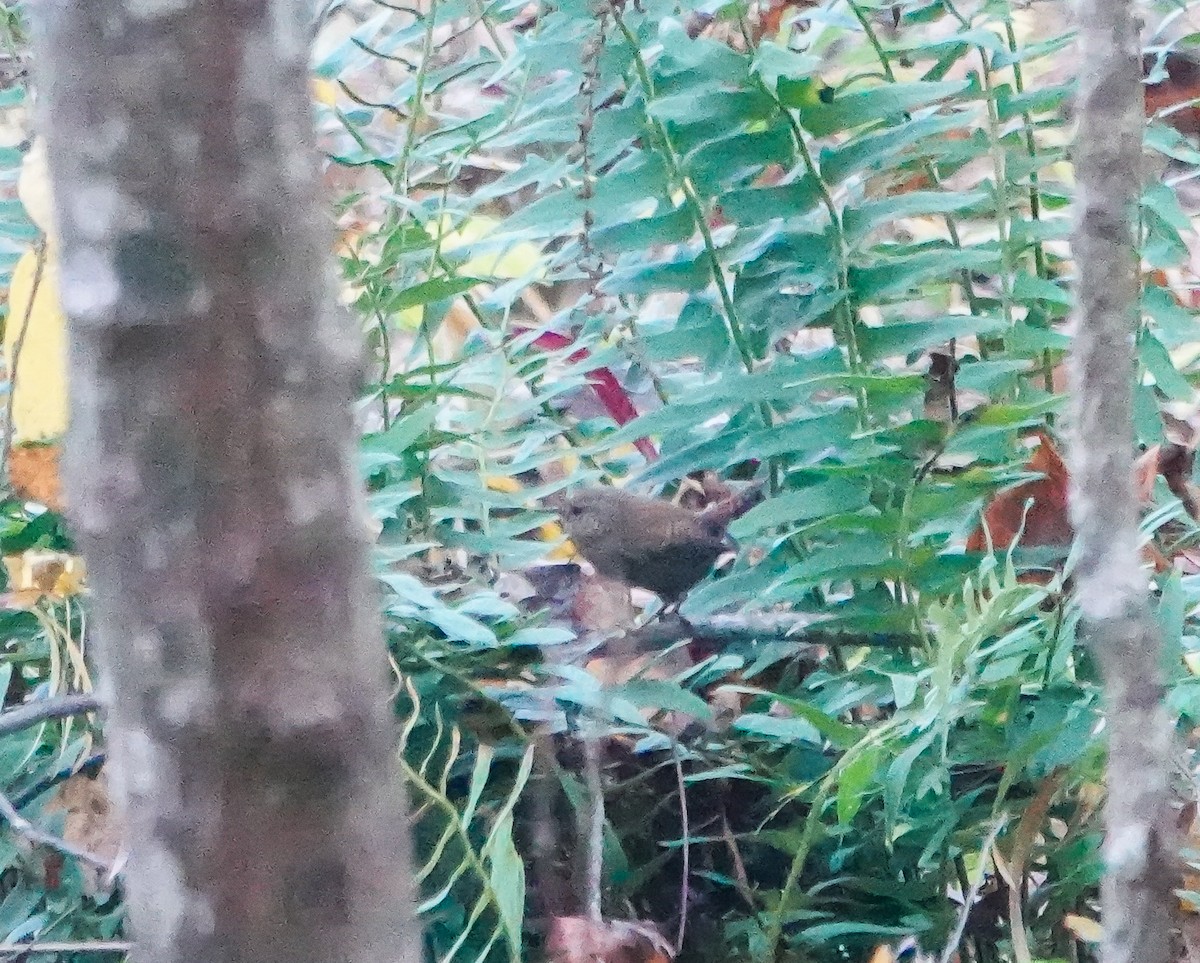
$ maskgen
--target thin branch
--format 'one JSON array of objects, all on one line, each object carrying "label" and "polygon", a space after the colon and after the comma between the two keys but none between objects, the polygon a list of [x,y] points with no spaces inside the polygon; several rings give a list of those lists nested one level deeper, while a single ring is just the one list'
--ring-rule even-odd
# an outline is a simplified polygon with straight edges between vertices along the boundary
[{"label": "thin branch", "polygon": [[672,756],[676,775],[679,794],[682,843],[682,860],[680,910],[680,918],[674,947],[676,958],[680,954],[685,939],[688,910],[690,879],[690,824],[685,782],[678,744],[672,742]]},{"label": "thin branch", "polygon": [[736,837],[729,823],[726,807],[722,803],[721,814],[721,838],[724,842],[729,853],[733,866],[734,873],[733,877],[736,890],[751,910],[758,910],[756,904],[746,868],[738,846]]},{"label": "thin branch", "polygon": [[831,645],[859,644],[886,647],[902,647],[918,645],[920,641],[915,633],[892,632],[872,632],[839,628],[824,622],[821,616],[801,615],[790,612],[749,615],[716,615],[703,619],[687,619],[677,615],[663,616],[625,634],[624,638],[637,649],[643,651],[662,648],[683,640],[702,638],[718,644],[787,642],[794,643],[799,650]]},{"label": "thin branch", "polygon": [[950,963],[960,944],[966,929],[972,907],[987,876],[985,869],[986,858],[1008,818],[1007,813],[1003,813],[995,821],[981,849],[981,856],[977,867],[978,875],[968,891],[964,893],[964,903],[954,930],[944,947],[937,963]]},{"label": "thin branch", "polygon": [[135,945],[131,941],[93,940],[91,941],[64,941],[0,943],[0,954],[65,953],[81,953],[85,952],[106,953],[126,953],[132,951]]},{"label": "thin branch", "polygon": [[5,794],[0,791],[0,816],[12,826],[13,830],[35,844],[43,846],[73,857],[98,869],[111,878],[116,875],[113,865],[97,856],[37,827],[19,813]]},{"label": "thin branch", "polygon": [[29,297],[22,320],[20,330],[14,342],[11,356],[8,360],[9,366],[8,374],[9,388],[3,432],[2,448],[0,448],[0,481],[7,485],[11,450],[15,433],[14,416],[18,367],[30,325],[31,318],[43,275],[47,257],[47,243],[44,236],[38,243],[35,249],[36,253],[35,269]]},{"label": "thin branch", "polygon": [[90,694],[76,694],[60,697],[37,700],[0,713],[0,736],[8,735],[43,721],[66,718],[102,710],[105,706],[97,696]]},{"label": "thin branch", "polygon": [[413,61],[397,54],[387,54],[375,48],[356,37],[350,37],[351,42],[368,54],[377,58],[393,62],[399,63],[412,70],[418,69],[417,64]]},{"label": "thin branch", "polygon": [[[583,742],[585,775],[588,791],[585,894],[587,903],[586,916],[594,923],[602,923],[603,895],[603,834],[605,818],[605,806],[601,768],[600,734],[592,730],[584,734]],[[589,729],[595,728],[589,724]]]}]

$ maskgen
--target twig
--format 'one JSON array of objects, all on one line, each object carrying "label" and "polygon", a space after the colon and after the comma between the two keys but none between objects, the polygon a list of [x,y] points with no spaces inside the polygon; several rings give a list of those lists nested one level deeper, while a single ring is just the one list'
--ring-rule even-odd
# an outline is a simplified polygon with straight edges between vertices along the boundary
[{"label": "twig", "polygon": [[76,694],[60,697],[37,700],[0,713],[0,736],[7,735],[46,720],[71,717],[103,709],[103,704],[99,698],[91,694]]},{"label": "twig", "polygon": [[700,637],[724,644],[751,642],[794,642],[798,648],[853,644],[893,647],[916,646],[920,641],[914,633],[864,631],[839,628],[823,621],[823,617],[786,612],[744,616],[716,615],[703,619],[685,619],[679,616],[664,616],[627,633],[626,637],[638,648],[646,650],[660,648],[682,640]]},{"label": "twig", "polygon": [[588,919],[597,924],[602,923],[603,845],[603,832],[605,817],[605,807],[600,766],[600,739],[597,732],[590,731],[584,734],[583,743],[585,775],[588,788],[588,796],[586,852],[586,911]]},{"label": "twig", "polygon": [[72,942],[68,941],[16,943],[0,943],[0,954],[62,953],[91,952],[104,953],[122,953],[129,952],[134,948],[134,944],[126,941],[93,940]]},{"label": "twig", "polygon": [[56,772],[42,779],[11,800],[18,811],[22,810],[39,796],[65,781],[75,776],[82,776],[86,778],[94,778],[108,759],[105,752],[101,751],[93,754],[82,761],[62,768]]},{"label": "twig", "polygon": [[7,486],[11,448],[15,432],[14,417],[18,366],[25,342],[47,258],[47,243],[44,236],[35,247],[36,255],[35,270],[29,298],[22,320],[20,330],[14,342],[11,356],[8,360],[8,368],[9,394],[7,400],[2,446],[0,450],[0,481]]},{"label": "twig", "polygon": [[977,870],[977,877],[968,891],[964,893],[964,902],[955,928],[940,954],[938,963],[949,963],[957,950],[965,932],[971,910],[986,877],[984,862],[988,853],[992,848],[1000,832],[1007,821],[1007,813],[1002,813],[995,821],[981,849],[981,858]]},{"label": "twig", "polygon": [[674,950],[677,958],[683,946],[686,929],[688,910],[690,879],[690,825],[685,782],[678,744],[672,741],[672,754],[676,775],[680,801],[683,866],[681,876],[680,916]]},{"label": "twig", "polygon": [[1008,900],[1010,934],[1013,957],[1017,963],[1030,963],[1033,959],[1023,918],[1023,896],[1027,871],[1035,840],[1049,812],[1051,803],[1064,779],[1064,773],[1061,768],[1055,770],[1043,780],[1034,798],[1026,807],[1017,825],[1008,857],[1008,866],[1010,874]]},{"label": "twig", "polygon": [[726,806],[722,803],[721,812],[721,837],[725,843],[730,855],[733,864],[735,887],[751,910],[757,909],[747,872],[737,844],[736,838],[729,824]]},{"label": "twig", "polygon": [[102,871],[110,878],[115,875],[113,866],[99,857],[37,827],[19,813],[5,794],[0,791],[0,817],[9,822],[15,832],[19,833],[32,842],[74,857]]}]

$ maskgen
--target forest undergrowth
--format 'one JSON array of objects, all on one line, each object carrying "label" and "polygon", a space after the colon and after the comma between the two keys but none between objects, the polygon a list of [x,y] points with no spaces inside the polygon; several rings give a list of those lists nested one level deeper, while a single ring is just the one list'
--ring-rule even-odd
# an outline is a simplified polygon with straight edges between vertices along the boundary
[{"label": "forest undergrowth", "polygon": [[[416,7],[352,0],[321,8],[312,82],[330,195],[336,202],[341,303],[361,321],[368,356],[360,466],[369,494],[405,776],[411,789],[428,955],[442,963],[543,957],[574,963],[584,945],[608,959],[867,961],[881,944],[895,957],[912,944],[965,961],[1095,958],[1104,747],[1097,670],[1077,641],[1063,436],[1070,289],[1072,34],[1066,2],[911,0],[901,3],[425,0]],[[1180,737],[1179,825],[1192,832],[1194,723],[1200,713],[1200,525],[1192,480],[1197,422],[1195,181],[1200,22],[1190,3],[1145,4],[1148,174],[1140,208],[1143,282],[1135,405],[1142,526]],[[700,509],[754,482],[766,497],[730,525],[739,548],[683,602],[682,618],[654,619],[655,598],[590,578],[573,558],[552,505],[577,484],[615,484]],[[44,489],[54,445],[16,448],[0,534],[7,570],[5,700],[90,690],[85,609],[57,494]],[[80,817],[108,804],[94,773],[100,733],[82,717],[0,735],[5,791],[25,816],[83,846],[120,848],[112,820]],[[108,939],[120,933],[120,889],[93,867],[0,838],[0,939]],[[26,251],[40,238],[12,189],[11,229],[0,240]],[[16,184],[21,157],[0,152],[6,186]],[[1200,908],[1200,894],[1182,890],[1181,920]],[[13,281],[7,325],[22,319]]]}]

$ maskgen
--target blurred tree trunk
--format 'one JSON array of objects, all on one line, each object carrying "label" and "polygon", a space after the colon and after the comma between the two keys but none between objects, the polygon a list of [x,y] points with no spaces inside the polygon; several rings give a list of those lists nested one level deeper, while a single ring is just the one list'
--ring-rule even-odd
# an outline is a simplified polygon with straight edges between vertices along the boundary
[{"label": "blurred tree trunk", "polygon": [[1079,545],[1078,590],[1087,638],[1101,666],[1107,689],[1108,783],[1103,894],[1104,960],[1108,963],[1163,963],[1171,958],[1169,936],[1178,865],[1169,807],[1170,721],[1165,709],[1160,639],[1147,598],[1148,587],[1139,552],[1138,511],[1133,489],[1132,381],[1135,370],[1133,347],[1139,316],[1138,262],[1133,228],[1141,187],[1143,121],[1140,47],[1131,0],[1084,0],[1079,7],[1081,73],[1075,158],[1078,188],[1074,252],[1077,270],[1078,329],[1073,342],[1074,437],[1071,452],[1075,490],[1071,505]]},{"label": "blurred tree trunk", "polygon": [[416,961],[422,945],[414,921],[406,812],[395,759],[383,654],[370,584],[365,510],[353,468],[352,400],[358,372],[359,340],[332,308],[326,272],[329,235],[320,219],[307,83],[308,4],[285,0],[156,0],[144,4],[62,0],[37,11],[47,139],[59,219],[62,298],[71,322],[73,417],[68,471],[73,522],[91,573],[116,775],[127,803],[133,856],[127,872],[131,926],[140,958],[158,963],[209,961]]}]

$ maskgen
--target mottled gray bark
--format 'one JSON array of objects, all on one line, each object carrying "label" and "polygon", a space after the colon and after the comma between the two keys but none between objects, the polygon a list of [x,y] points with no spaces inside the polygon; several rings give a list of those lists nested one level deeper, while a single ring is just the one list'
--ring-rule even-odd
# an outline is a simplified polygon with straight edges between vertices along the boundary
[{"label": "mottled gray bark", "polygon": [[405,810],[394,757],[383,652],[370,585],[364,510],[353,469],[351,402],[358,369],[359,341],[331,309],[326,270],[330,237],[320,219],[306,75],[308,5],[285,0],[51,0],[37,12],[46,130],[60,226],[62,298],[71,323],[73,409],[67,473],[73,522],[92,578],[115,773],[128,807],[133,855],[127,874],[136,957],[158,963],[418,960]]},{"label": "mottled gray bark", "polygon": [[1106,724],[1109,747],[1103,910],[1105,963],[1165,963],[1170,958],[1169,933],[1173,887],[1178,880],[1177,857],[1168,807],[1171,728],[1164,704],[1159,637],[1147,599],[1148,585],[1138,546],[1138,510],[1133,491],[1132,389],[1134,370],[1133,341],[1138,319],[1138,278],[1132,226],[1141,187],[1143,113],[1139,45],[1131,0],[1085,0],[1078,5],[1080,82],[1075,160],[1078,188],[1074,242],[1078,326],[1073,342],[1074,433],[1070,452],[1073,478],[1072,516],[1078,534],[1079,564],[1076,574],[1086,636],[1104,672],[1107,700]]}]

